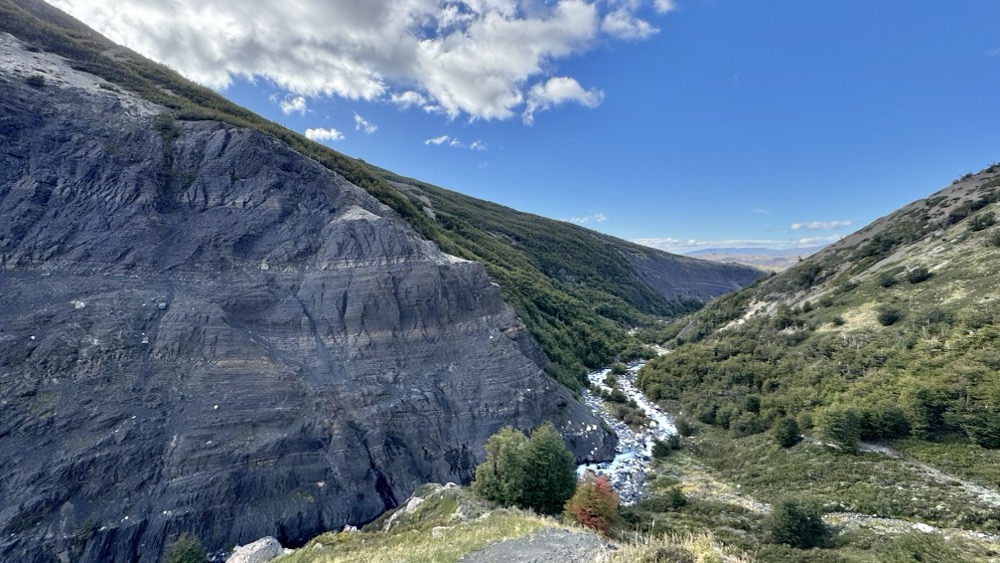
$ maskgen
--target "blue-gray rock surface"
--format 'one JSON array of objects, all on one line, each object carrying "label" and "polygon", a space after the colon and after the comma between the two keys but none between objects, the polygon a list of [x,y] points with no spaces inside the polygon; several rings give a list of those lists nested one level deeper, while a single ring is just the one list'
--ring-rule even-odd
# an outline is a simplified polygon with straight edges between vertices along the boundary
[{"label": "blue-gray rock surface", "polygon": [[[13,37],[0,33],[0,561],[156,561],[170,539],[189,531],[211,551],[272,535],[292,546],[320,531],[369,520],[404,499],[422,482],[469,481],[487,438],[505,423],[528,429],[547,419],[555,423],[579,458],[608,458],[615,440],[587,410],[542,372],[543,355],[480,264],[452,258],[418,235],[394,212],[345,179],[260,132],[216,122],[162,120],[163,109],[106,86],[48,53],[29,52]],[[37,71],[46,77],[41,88],[24,79]]]}]

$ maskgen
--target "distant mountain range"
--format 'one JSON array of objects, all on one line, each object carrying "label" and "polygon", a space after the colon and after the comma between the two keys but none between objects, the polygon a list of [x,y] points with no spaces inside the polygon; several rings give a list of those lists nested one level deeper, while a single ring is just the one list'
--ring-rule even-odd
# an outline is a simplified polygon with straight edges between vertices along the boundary
[{"label": "distant mountain range", "polygon": [[784,249],[762,248],[717,248],[698,250],[686,253],[686,255],[717,262],[745,265],[771,271],[782,271],[796,264],[802,259],[806,258],[825,248],[825,246],[818,246]]}]

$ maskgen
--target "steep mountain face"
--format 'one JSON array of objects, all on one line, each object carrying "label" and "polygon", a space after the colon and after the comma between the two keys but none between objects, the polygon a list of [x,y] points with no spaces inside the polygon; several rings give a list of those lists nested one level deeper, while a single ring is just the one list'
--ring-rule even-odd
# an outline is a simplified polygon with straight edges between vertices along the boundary
[{"label": "steep mountain face", "polygon": [[567,391],[542,373],[543,354],[480,264],[444,254],[386,206],[341,176],[259,131],[213,121],[174,121],[164,109],[70,67],[56,54],[26,51],[18,40],[4,33],[0,37],[0,535],[0,561],[156,561],[165,542],[186,530],[214,550],[272,534],[293,545],[320,531],[370,519],[408,496],[420,482],[469,481],[487,437],[507,423],[526,429],[551,419],[580,458],[607,458],[615,440]]},{"label": "steep mountain face", "polygon": [[882,218],[783,273],[717,301],[675,326],[674,352],[650,363],[640,377],[644,390],[655,399],[679,402],[688,413],[742,435],[763,431],[779,418],[796,415],[806,428],[815,423],[818,434],[851,449],[859,439],[917,438],[955,440],[989,448],[1000,448],[1000,420],[996,408],[1000,393],[995,374],[1000,367],[1000,273],[995,266],[1000,258],[1000,165],[996,164],[977,174],[968,174],[945,189]]},{"label": "steep mountain face", "polygon": [[759,270],[698,262],[642,247],[567,224],[523,213],[401,177],[324,147],[259,116],[110,41],[64,13],[39,0],[0,0],[0,30],[16,35],[34,48],[63,56],[71,66],[106,81],[105,87],[130,93],[168,109],[177,120],[211,120],[258,131],[278,140],[360,187],[401,216],[415,231],[449,254],[484,264],[491,279],[500,285],[504,301],[509,302],[546,353],[545,371],[572,390],[585,385],[587,371],[617,359],[644,356],[643,344],[625,330],[698,309],[711,298],[737,288],[763,275]]},{"label": "steep mountain face", "polygon": [[443,230],[457,251],[485,262],[491,277],[500,283],[506,300],[512,304],[554,361],[547,367],[550,373],[572,389],[586,384],[587,368],[600,367],[617,358],[628,358],[641,348],[637,341],[621,329],[651,324],[652,316],[672,318],[698,309],[713,298],[738,289],[766,275],[763,271],[745,266],[721,264],[669,254],[565,223],[521,212],[381,170],[382,177],[407,197]]}]

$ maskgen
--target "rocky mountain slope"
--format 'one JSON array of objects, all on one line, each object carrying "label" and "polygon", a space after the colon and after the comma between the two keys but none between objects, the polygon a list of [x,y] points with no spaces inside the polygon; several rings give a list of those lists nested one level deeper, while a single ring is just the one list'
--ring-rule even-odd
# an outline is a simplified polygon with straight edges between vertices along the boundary
[{"label": "rocky mountain slope", "polygon": [[7,34],[0,38],[0,147],[0,386],[0,529],[0,560],[156,561],[165,540],[183,529],[215,548],[272,534],[291,544],[324,529],[370,520],[426,481],[469,480],[484,440],[504,423],[529,428],[548,418],[557,422],[580,457],[607,457],[615,442],[567,391],[542,373],[543,354],[479,263],[453,258],[422,238],[396,213],[342,177],[259,132],[212,121],[182,122],[163,117],[163,108],[124,92],[117,92],[51,54],[26,52],[21,43]]},{"label": "rocky mountain slope", "polygon": [[504,299],[513,306],[551,360],[544,369],[573,390],[583,385],[587,370],[606,365],[618,355],[634,355],[639,344],[621,329],[651,322],[651,315],[674,315],[695,310],[712,297],[737,289],[763,275],[752,268],[708,264],[644,248],[564,223],[524,214],[398,176],[331,150],[252,113],[150,61],[111,42],[79,22],[39,0],[0,0],[0,29],[29,42],[32,47],[61,55],[75,68],[100,78],[107,86],[129,92],[165,107],[180,121],[213,120],[264,132],[363,188],[406,220],[419,234],[449,254],[484,263],[492,280],[500,284]]},{"label": "rocky mountain slope", "polygon": [[[538,241],[490,244],[503,217],[465,234],[448,216],[478,221],[458,207],[488,205],[440,191],[430,214],[413,203],[427,196],[396,186],[363,164],[323,148],[250,113],[103,38],[40,1],[0,1],[0,561],[154,561],[180,532],[190,532],[212,550],[273,534],[291,546],[322,530],[367,521],[406,497],[423,481],[468,481],[486,438],[506,423],[526,429],[552,419],[580,460],[610,456],[615,438],[542,368],[571,384],[585,364],[601,362],[625,350],[615,342],[629,321],[689,306],[757,277],[754,271],[682,260],[671,270],[671,257],[574,228],[573,255],[609,255],[610,272],[586,264],[548,271]],[[533,237],[556,222],[528,220]]]},{"label": "rocky mountain slope", "polygon": [[1000,257],[1000,164],[967,176],[931,196],[908,205],[828,247],[789,270],[718,301],[674,327],[674,352],[651,362],[640,378],[643,387],[654,399],[677,401],[690,413],[705,421],[731,429],[738,436],[764,431],[777,419],[795,415],[806,430],[814,424],[819,435],[851,450],[860,439],[887,439],[911,436],[934,440],[955,440],[988,448],[1000,448],[1000,420],[995,409],[1000,393],[994,373],[1000,366],[996,343],[1000,337],[1000,275],[994,265]]}]

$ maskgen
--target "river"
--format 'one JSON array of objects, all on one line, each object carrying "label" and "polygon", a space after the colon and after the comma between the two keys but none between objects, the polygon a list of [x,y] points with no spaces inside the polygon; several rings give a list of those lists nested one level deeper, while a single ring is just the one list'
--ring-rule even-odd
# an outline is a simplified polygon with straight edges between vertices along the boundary
[{"label": "river", "polygon": [[[630,506],[642,498],[645,479],[651,464],[654,439],[666,441],[670,435],[677,433],[671,417],[650,401],[636,387],[635,383],[638,371],[645,364],[637,363],[629,366],[626,375],[617,375],[617,387],[630,399],[634,400],[640,409],[651,421],[637,432],[608,413],[604,407],[604,400],[587,390],[582,391],[582,401],[613,429],[619,440],[615,456],[611,462],[580,465],[577,471],[581,475],[588,470],[608,477],[622,504]],[[605,369],[589,373],[588,378],[590,383],[606,392],[612,389],[603,383],[611,369]]]}]

